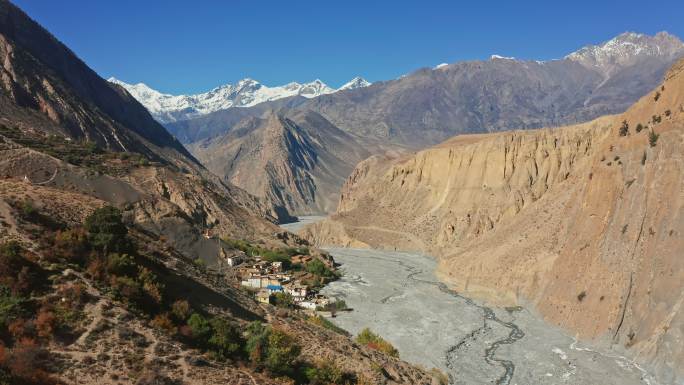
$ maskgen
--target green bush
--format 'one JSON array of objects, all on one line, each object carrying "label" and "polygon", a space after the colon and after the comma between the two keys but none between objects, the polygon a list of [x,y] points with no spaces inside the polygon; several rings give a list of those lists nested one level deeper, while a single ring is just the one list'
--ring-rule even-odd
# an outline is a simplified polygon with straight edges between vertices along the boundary
[{"label": "green bush", "polygon": [[382,352],[392,357],[399,358],[399,353],[397,349],[390,343],[378,335],[374,333],[368,328],[365,328],[357,335],[356,340],[359,344],[365,345],[371,348]]},{"label": "green bush", "polygon": [[659,134],[655,133],[652,129],[649,133],[649,144],[651,147],[655,147],[659,138]]},{"label": "green bush", "polygon": [[286,308],[290,308],[294,307],[294,300],[292,296],[290,294],[282,292],[277,292],[274,296],[274,304],[278,307]]},{"label": "green bush", "polygon": [[88,233],[89,241],[94,248],[108,252],[130,252],[132,247],[131,243],[127,236],[128,230],[123,222],[121,212],[116,208],[112,206],[106,206],[97,209],[90,215],[86,219],[84,225]]},{"label": "green bush", "polygon": [[24,314],[24,310],[25,299],[12,294],[10,289],[0,285],[0,328],[5,329],[10,322],[20,317]]},{"label": "green bush", "polygon": [[36,218],[38,214],[38,210],[34,207],[33,203],[29,201],[24,201],[20,203],[21,214],[23,218],[28,220],[32,220]]},{"label": "green bush", "polygon": [[193,339],[197,342],[201,344],[205,344],[210,337],[212,332],[211,325],[203,316],[197,313],[193,313],[188,319],[187,323],[191,330]]},{"label": "green bush", "polygon": [[323,262],[318,259],[314,259],[306,264],[306,269],[308,272],[320,277],[331,278],[335,276],[335,273],[326,266]]},{"label": "green bush", "polygon": [[224,319],[218,317],[211,320],[210,324],[211,328],[211,335],[208,340],[208,343],[212,352],[219,358],[226,358],[232,356],[240,349],[241,343],[240,335],[236,328],[234,327]]},{"label": "green bush", "polygon": [[257,367],[261,365],[267,348],[268,340],[268,336],[270,332],[270,328],[265,326],[259,321],[254,321],[246,328],[246,336],[245,351],[248,353],[250,361]]},{"label": "green bush", "polygon": [[316,366],[305,368],[304,373],[310,385],[327,385],[348,384],[355,383],[355,379],[353,375],[342,371],[342,370],[327,359],[316,364]]},{"label": "green bush", "polygon": [[272,329],[268,337],[268,345],[265,363],[267,368],[273,373],[280,374],[290,374],[293,372],[296,361],[298,360],[301,349],[296,343],[294,338],[282,331],[276,329]]},{"label": "green bush", "polygon": [[283,375],[292,375],[301,350],[297,344],[293,337],[282,331],[265,326],[256,320],[248,326],[246,333],[247,340],[245,345],[245,349],[249,355],[250,361],[258,368],[265,368],[274,374]]},{"label": "green bush", "polygon": [[134,258],[127,254],[121,254],[113,253],[108,255],[107,262],[107,271],[108,273],[120,276],[134,276],[138,271],[138,266],[135,262]]}]

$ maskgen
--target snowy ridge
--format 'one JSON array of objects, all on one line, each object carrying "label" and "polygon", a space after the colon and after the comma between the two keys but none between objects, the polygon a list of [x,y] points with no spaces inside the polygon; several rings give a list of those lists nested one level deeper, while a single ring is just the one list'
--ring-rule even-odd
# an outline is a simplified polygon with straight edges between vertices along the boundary
[{"label": "snowy ridge", "polygon": [[353,89],[366,87],[371,85],[371,83],[364,79],[360,77],[355,77],[350,81],[346,83],[335,91],[339,91]]},{"label": "snowy ridge", "polygon": [[227,84],[213,89],[207,92],[193,95],[174,95],[161,93],[143,83],[129,84],[112,77],[108,81],[123,87],[136,99],[148,109],[155,119],[163,123],[188,119],[220,110],[235,107],[249,107],[265,102],[298,95],[303,97],[310,98],[343,90],[365,87],[372,84],[360,77],[356,77],[338,89],[333,89],[318,79],[304,84],[293,82],[282,86],[270,87],[264,85],[253,79],[244,79],[233,85]]},{"label": "snowy ridge", "polygon": [[665,32],[660,32],[653,36],[631,32],[626,32],[600,45],[590,45],[583,48],[566,56],[565,59],[575,61],[587,67],[591,67],[608,74],[617,68],[627,66],[642,58],[653,57],[675,57],[684,53],[684,43],[678,38]]},{"label": "snowy ridge", "polygon": [[514,57],[508,57],[495,54],[494,54],[490,56],[490,60],[516,60],[516,58]]}]

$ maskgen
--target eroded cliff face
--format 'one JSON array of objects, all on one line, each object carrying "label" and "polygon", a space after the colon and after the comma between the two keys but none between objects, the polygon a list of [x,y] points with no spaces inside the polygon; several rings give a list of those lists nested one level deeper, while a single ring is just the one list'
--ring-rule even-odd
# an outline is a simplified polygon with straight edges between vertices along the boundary
[{"label": "eroded cliff face", "polygon": [[[306,230],[307,235],[318,244],[366,245],[376,247],[426,251],[440,258],[439,275],[457,290],[498,303],[532,305],[548,320],[582,337],[609,342],[649,365],[666,384],[682,378],[684,358],[684,311],[680,310],[684,297],[684,174],[684,61],[672,67],[661,87],[645,96],[624,114],[601,118],[585,124],[558,129],[461,136],[407,158],[384,159],[374,158],[360,164],[344,185],[337,215]],[[620,133],[623,120],[629,125],[625,136]],[[660,136],[654,144],[651,135],[651,130]]]}]

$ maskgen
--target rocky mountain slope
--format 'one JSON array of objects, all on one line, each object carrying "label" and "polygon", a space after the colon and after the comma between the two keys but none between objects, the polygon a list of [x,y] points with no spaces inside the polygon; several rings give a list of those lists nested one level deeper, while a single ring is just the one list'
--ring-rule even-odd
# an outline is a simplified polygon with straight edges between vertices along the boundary
[{"label": "rocky mountain slope", "polygon": [[663,384],[682,381],[684,357],[683,264],[684,200],[684,150],[684,61],[680,61],[668,71],[662,84],[644,96],[623,114],[603,117],[587,123],[561,128],[459,136],[411,156],[393,158],[373,157],[358,166],[344,185],[338,211],[331,219],[305,230],[307,237],[315,243],[420,250],[439,257],[439,275],[458,291],[499,303],[532,306],[548,320],[583,338],[596,339],[626,352],[658,375]]},{"label": "rocky mountain slope", "polygon": [[379,142],[364,140],[340,130],[316,113],[306,111],[286,114],[271,112],[263,118],[255,117],[243,120],[224,134],[190,144],[189,149],[215,174],[276,206],[284,207],[293,214],[300,215],[333,212],[339,199],[338,191],[345,178],[359,161],[368,157],[373,152],[381,152],[383,147]]},{"label": "rocky mountain slope", "polygon": [[234,107],[250,107],[262,103],[295,96],[306,98],[311,98],[344,90],[360,88],[370,85],[364,78],[356,77],[339,88],[334,89],[317,79],[308,83],[291,82],[283,86],[269,87],[249,78],[241,80],[235,85],[229,84],[223,85],[205,93],[190,95],[178,95],[164,94],[151,88],[143,83],[129,84],[112,77],[109,82],[122,86],[134,97],[147,108],[158,121],[165,123],[195,118],[209,113]]},{"label": "rocky mountain slope", "polygon": [[[44,123],[43,129],[56,133],[65,134],[77,140],[87,140],[109,149],[135,151],[152,156],[161,152],[178,153],[191,160],[190,155],[161,125],[154,121],[145,108],[123,90],[105,81],[89,68],[66,47],[45,31],[36,23],[6,1],[2,1],[0,9],[0,55],[2,59],[1,76],[0,117],[30,124],[35,120],[36,112],[49,118],[49,123]],[[155,150],[148,149],[146,142],[158,148]]]},{"label": "rocky mountain slope", "polygon": [[416,148],[435,144],[455,134],[473,132],[489,132],[510,129],[532,128],[581,122],[606,114],[621,112],[656,85],[675,60],[684,55],[684,44],[678,38],[662,32],[654,36],[626,33],[598,46],[586,47],[560,60],[544,61],[520,60],[495,56],[486,61],[459,62],[431,69],[424,68],[395,80],[375,83],[369,87],[347,92],[321,96],[306,102],[300,108],[314,110],[343,130],[364,136],[378,136]]},{"label": "rocky mountain slope", "polygon": [[[267,249],[306,245],[303,240],[273,225],[279,212],[243,190],[220,181],[189,156],[130,95],[96,77],[76,56],[10,2],[0,0],[3,64],[2,113],[0,121],[0,382],[19,385],[74,384],[275,384],[309,383],[388,384],[438,384],[438,376],[352,341],[349,336],[293,310],[258,304],[251,294],[241,289],[234,274],[216,268],[220,247],[227,252],[237,252],[220,238],[243,239]],[[321,258],[321,252],[310,249],[313,258]]]},{"label": "rocky mountain slope", "polygon": [[[166,124],[171,132],[190,147],[195,155],[210,163],[211,169],[251,192],[292,209],[301,214],[334,209],[336,205],[328,203],[350,171],[348,161],[357,161],[358,147],[371,154],[380,155],[388,150],[406,148],[419,149],[439,142],[456,133],[495,131],[516,128],[529,128],[588,120],[602,114],[620,112],[658,83],[667,67],[678,57],[684,54],[684,44],[674,36],[664,33],[654,36],[626,33],[598,46],[588,46],[562,59],[545,62],[518,60],[495,55],[488,61],[465,62],[422,69],[399,79],[357,88],[309,99],[298,97],[285,98],[245,108],[229,108],[192,119]],[[226,149],[225,143],[256,121],[267,120],[273,110],[282,115],[294,115],[293,111],[312,112],[323,118],[315,119],[323,125],[317,129],[301,131],[302,141],[318,142],[318,146],[310,148],[309,156],[313,159],[334,152],[339,159],[342,149],[351,151],[339,167],[328,167],[325,172],[327,185],[318,186],[317,178],[303,178],[312,172],[297,162],[289,162],[281,176],[274,178],[272,172],[258,172],[258,180],[247,183],[233,176],[240,173],[252,175],[251,164],[232,159],[236,151]],[[337,148],[328,147],[328,142],[308,136],[316,131],[327,132],[332,124]],[[265,186],[278,186],[278,193],[272,192]],[[347,137],[351,141],[345,145],[341,144],[340,139]],[[295,153],[281,156],[285,159],[297,157]],[[368,146],[367,143],[383,143],[383,146]],[[245,148],[241,142],[232,149]],[[280,148],[298,151],[283,144]]]}]

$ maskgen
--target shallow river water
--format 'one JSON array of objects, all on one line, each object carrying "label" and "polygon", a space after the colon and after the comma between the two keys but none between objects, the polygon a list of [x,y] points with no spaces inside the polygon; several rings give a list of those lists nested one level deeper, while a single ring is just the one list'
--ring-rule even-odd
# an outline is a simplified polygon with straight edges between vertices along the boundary
[{"label": "shallow river water", "polygon": [[657,384],[648,374],[630,360],[610,351],[601,350],[577,341],[560,330],[546,323],[525,309],[506,309],[489,307],[451,291],[435,277],[436,260],[424,255],[388,251],[329,248],[328,250],[342,266],[343,278],[327,286],[322,293],[345,300],[354,311],[340,313],[331,321],[354,334],[367,327],[390,341],[399,351],[402,359],[428,367],[436,367],[447,373],[452,384],[547,384],[606,385]]}]

